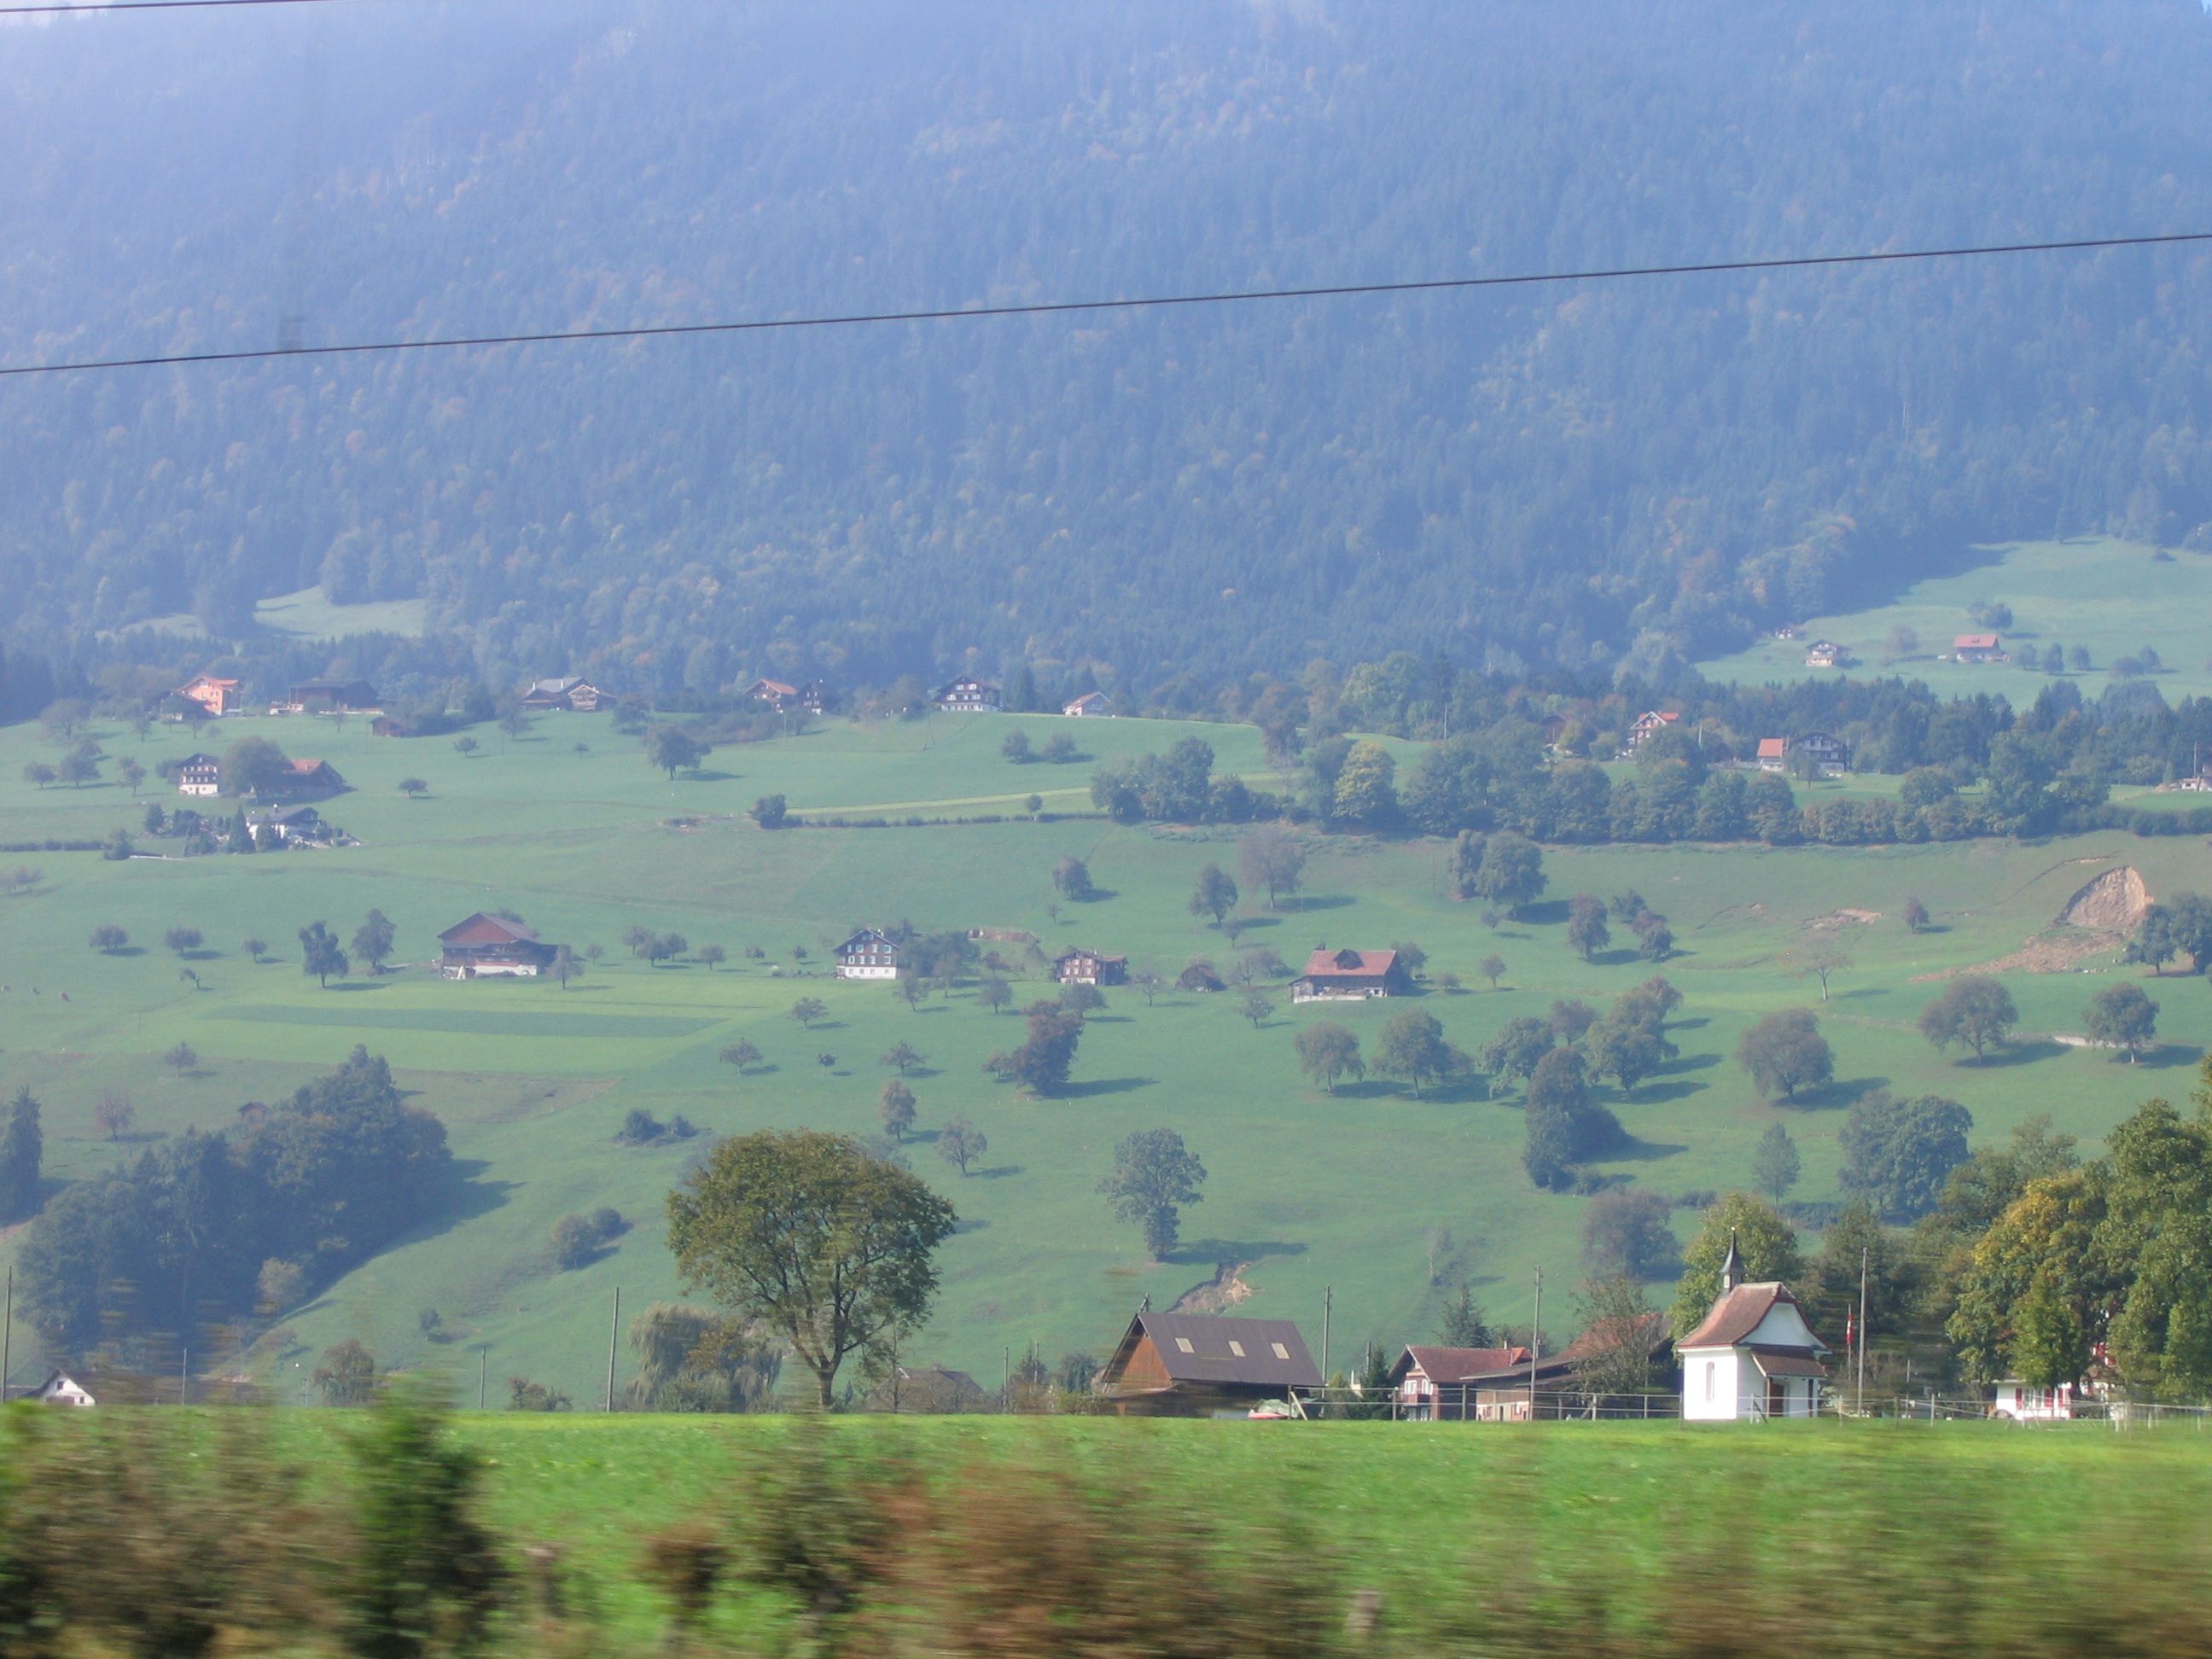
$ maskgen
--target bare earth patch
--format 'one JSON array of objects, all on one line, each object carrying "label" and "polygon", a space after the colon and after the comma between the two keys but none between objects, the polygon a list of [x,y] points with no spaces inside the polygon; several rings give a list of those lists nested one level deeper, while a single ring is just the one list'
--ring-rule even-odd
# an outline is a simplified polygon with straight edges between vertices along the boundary
[{"label": "bare earth patch", "polygon": [[1242,1272],[1250,1263],[1223,1262],[1212,1278],[1187,1291],[1174,1303],[1168,1311],[1172,1313],[1218,1315],[1249,1299],[1254,1289],[1241,1278]]},{"label": "bare earth patch", "polygon": [[1963,975],[2021,972],[2039,974],[2075,972],[2085,959],[2102,955],[2116,956],[2124,948],[2125,939],[2122,933],[2103,930],[2069,931],[2063,935],[2046,934],[2030,940],[2021,949],[1989,963],[1913,976],[1911,982],[1937,981]]},{"label": "bare earth patch", "polygon": [[2133,866],[2122,866],[2099,875],[2074,894],[2055,921],[2060,926],[2125,932],[2135,927],[2151,900],[2142,877]]}]

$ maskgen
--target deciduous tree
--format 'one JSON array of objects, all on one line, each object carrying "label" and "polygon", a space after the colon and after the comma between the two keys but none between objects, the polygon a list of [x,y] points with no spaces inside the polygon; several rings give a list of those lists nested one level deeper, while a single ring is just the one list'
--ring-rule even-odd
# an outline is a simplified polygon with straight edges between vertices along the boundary
[{"label": "deciduous tree", "polygon": [[2084,1013],[2085,1029],[2091,1040],[2124,1049],[2131,1064],[2136,1063],[2140,1050],[2154,1045],[2160,1005],[2133,983],[2124,983],[2109,987],[2094,995]]},{"label": "deciduous tree", "polygon": [[4,1124],[0,1124],[0,1223],[13,1224],[37,1212],[43,1200],[41,1188],[43,1140],[40,1104],[27,1085],[21,1085],[10,1103]]},{"label": "deciduous tree", "polygon": [[939,1132],[936,1147],[939,1156],[958,1168],[963,1178],[969,1175],[971,1164],[988,1151],[988,1139],[963,1117],[956,1116],[947,1120]]},{"label": "deciduous tree", "polygon": [[1698,1231],[1683,1253],[1684,1269],[1669,1317],[1678,1340],[1704,1322],[1719,1294],[1720,1268],[1733,1240],[1742,1261],[1747,1282],[1798,1280],[1805,1272],[1795,1231],[1773,1207],[1750,1193],[1730,1193],[1702,1213]]},{"label": "deciduous tree", "polygon": [[1485,846],[1471,885],[1474,895],[1503,908],[1509,915],[1517,916],[1519,909],[1540,894],[1548,882],[1542,868],[1542,852],[1534,842],[1516,834],[1507,833],[1490,836]]},{"label": "deciduous tree", "polygon": [[1363,1078],[1366,1069],[1356,1036],[1342,1024],[1323,1020],[1299,1030],[1292,1040],[1301,1073],[1333,1095],[1336,1082],[1343,1077]]},{"label": "deciduous tree", "polygon": [[811,1030],[813,1024],[826,1018],[829,1012],[828,1006],[818,999],[809,996],[797,1000],[788,1012],[788,1017],[800,1024],[804,1029]]},{"label": "deciduous tree", "polygon": [[1647,1190],[1602,1192],[1593,1198],[1584,1213],[1581,1232],[1583,1263],[1594,1279],[1626,1275],[1639,1281],[1669,1277],[1676,1268],[1680,1244],[1671,1228],[1672,1204],[1662,1195]]},{"label": "deciduous tree", "polygon": [[735,1314],[773,1330],[815,1376],[819,1408],[834,1407],[837,1373],[851,1356],[881,1357],[925,1322],[939,1282],[933,1252],[955,1229],[953,1208],[911,1174],[867,1154],[849,1139],[814,1131],[768,1132],[724,1139],[669,1200],[669,1243],[686,1285],[707,1291]]},{"label": "deciduous tree", "polygon": [[1802,1160],[1796,1144],[1785,1126],[1778,1121],[1768,1127],[1755,1148],[1753,1166],[1753,1179],[1755,1188],[1774,1203],[1779,1204],[1797,1182],[1802,1172]]},{"label": "deciduous tree", "polygon": [[761,1050],[750,1040],[742,1039],[723,1048],[719,1054],[720,1062],[730,1065],[742,1074],[746,1068],[763,1063],[763,1056]]},{"label": "deciduous tree", "polygon": [[1492,1077],[1491,1092],[1494,1097],[1507,1091],[1514,1079],[1528,1078],[1555,1045],[1554,1028],[1546,1020],[1525,1015],[1510,1020],[1478,1053],[1477,1064]]},{"label": "deciduous tree", "polygon": [[104,924],[93,928],[88,939],[89,947],[103,954],[112,954],[127,947],[130,937],[125,929],[113,924]]},{"label": "deciduous tree", "polygon": [[879,1115],[887,1132],[890,1134],[895,1144],[902,1144],[915,1121],[916,1101],[912,1091],[904,1082],[895,1079],[886,1082],[881,1095]]},{"label": "deciduous tree", "polygon": [[1610,938],[1604,903],[1593,895],[1583,894],[1571,898],[1567,934],[1568,943],[1587,963],[1593,960],[1595,952],[1609,945]]},{"label": "deciduous tree", "polygon": [[1263,825],[1245,835],[1238,843],[1239,869],[1248,890],[1265,889],[1270,909],[1279,908],[1281,898],[1298,892],[1307,854],[1290,836],[1274,825]]},{"label": "deciduous tree", "polygon": [[372,975],[380,976],[384,971],[384,964],[392,956],[396,938],[396,926],[378,908],[372,908],[350,941],[352,957],[368,963]]},{"label": "deciduous tree", "polygon": [[326,986],[330,976],[345,977],[350,970],[348,957],[324,921],[319,921],[299,931],[298,936],[302,950],[301,973],[316,976],[319,985]]},{"label": "deciduous tree", "polygon": [[1798,1088],[1822,1087],[1833,1078],[1833,1055],[1827,1041],[1819,1034],[1817,1018],[1808,1010],[1781,1010],[1765,1016],[1742,1037],[1736,1050],[1736,1061],[1750,1076],[1761,1097],[1770,1097],[1778,1092],[1794,1103]]},{"label": "deciduous tree", "polygon": [[1856,1101],[1848,1112],[1838,1139],[1844,1161],[1838,1180],[1844,1192],[1866,1197],[1882,1215],[1909,1221],[1935,1208],[1950,1172],[1968,1158],[1967,1133],[1972,1124],[1972,1115],[1959,1103],[1934,1095],[1899,1100],[1878,1089]]},{"label": "deciduous tree", "polygon": [[1240,896],[1236,882],[1215,864],[1209,861],[1200,872],[1187,908],[1193,916],[1211,916],[1217,927],[1238,902]]},{"label": "deciduous tree", "polygon": [[1493,991],[1498,989],[1498,981],[1507,970],[1507,964],[1501,956],[1492,953],[1486,956],[1478,964],[1477,970],[1487,981]]},{"label": "deciduous tree", "polygon": [[1200,1188],[1207,1177],[1206,1170],[1175,1131],[1163,1128],[1133,1133],[1117,1143],[1114,1169],[1098,1185],[1118,1219],[1141,1224],[1147,1249],[1157,1260],[1175,1248],[1179,1234],[1181,1208],[1203,1200]]},{"label": "deciduous tree", "polygon": [[672,782],[677,771],[695,769],[712,753],[711,749],[683,728],[672,726],[653,727],[645,737],[644,751],[651,765],[664,771]]},{"label": "deciduous tree", "polygon": [[1405,1079],[1419,1099],[1424,1085],[1454,1076],[1469,1069],[1468,1056],[1445,1041],[1440,1022],[1422,1009],[1406,1009],[1386,1024],[1378,1038],[1373,1069],[1383,1076]]},{"label": "deciduous tree", "polygon": [[1940,1051],[1946,1051],[1956,1042],[1972,1047],[1978,1061],[1984,1060],[1987,1048],[2004,1043],[2018,1021],[2018,1012],[2008,991],[1995,979],[1975,975],[1954,980],[1923,1012],[1917,1024],[1922,1035]]}]

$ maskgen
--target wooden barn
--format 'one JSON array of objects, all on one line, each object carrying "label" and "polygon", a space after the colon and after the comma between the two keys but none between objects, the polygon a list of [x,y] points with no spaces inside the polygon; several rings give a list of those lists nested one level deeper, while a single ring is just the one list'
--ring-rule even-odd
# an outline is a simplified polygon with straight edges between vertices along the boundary
[{"label": "wooden barn", "polygon": [[1412,987],[1396,951],[1329,950],[1324,947],[1314,951],[1302,975],[1291,987],[1293,1002],[1333,1000],[1359,1000],[1405,994]]},{"label": "wooden barn", "polygon": [[539,940],[534,931],[520,922],[478,912],[441,933],[441,971],[447,979],[458,980],[491,976],[538,976],[552,960],[556,948]]},{"label": "wooden barn", "polygon": [[1317,1389],[1323,1381],[1293,1322],[1146,1312],[1137,1314],[1094,1385],[1121,1415],[1241,1418],[1261,1401],[1283,1400],[1294,1389]]},{"label": "wooden barn", "polygon": [[1085,984],[1094,986],[1115,986],[1126,981],[1127,961],[1127,956],[1110,956],[1081,947],[1073,947],[1060,954],[1054,963],[1054,977],[1060,984]]}]

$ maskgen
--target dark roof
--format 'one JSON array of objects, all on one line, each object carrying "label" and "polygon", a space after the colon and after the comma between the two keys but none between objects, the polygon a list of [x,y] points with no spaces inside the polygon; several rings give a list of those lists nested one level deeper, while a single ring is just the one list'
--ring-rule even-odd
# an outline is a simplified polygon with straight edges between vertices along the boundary
[{"label": "dark roof", "polygon": [[1659,1355],[1671,1345],[1671,1328],[1667,1313],[1655,1310],[1636,1317],[1631,1322],[1618,1318],[1599,1319],[1583,1331],[1565,1350],[1560,1358],[1571,1361],[1579,1360],[1603,1349],[1624,1346],[1640,1340],[1647,1354]]},{"label": "dark roof", "polygon": [[526,926],[478,912],[438,935],[441,943],[494,945],[513,942],[535,942],[538,936]]},{"label": "dark roof", "polygon": [[1348,949],[1334,951],[1321,948],[1313,952],[1304,971],[1304,977],[1318,978],[1386,975],[1395,967],[1398,952],[1395,950],[1370,951]]},{"label": "dark roof", "polygon": [[[1786,1287],[1779,1282],[1765,1281],[1740,1285],[1721,1296],[1701,1325],[1677,1343],[1680,1348],[1732,1346],[1745,1342],[1776,1305],[1786,1304],[1797,1309],[1802,1318],[1803,1310]],[[1825,1350],[1815,1333],[1814,1342]]]},{"label": "dark roof", "polygon": [[1107,1370],[1109,1375],[1125,1366],[1140,1336],[1149,1337],[1170,1378],[1178,1382],[1237,1383],[1280,1388],[1319,1388],[1323,1381],[1293,1322],[1146,1312],[1136,1315]]},{"label": "dark roof", "polygon": [[1770,1377],[1789,1376],[1825,1377],[1828,1373],[1826,1365],[1798,1351],[1763,1345],[1752,1345],[1749,1350],[1761,1371]]},{"label": "dark roof", "polygon": [[880,929],[865,928],[855,933],[836,947],[836,953],[842,954],[858,950],[897,949],[897,944]]},{"label": "dark roof", "polygon": [[1464,1377],[1493,1373],[1518,1364],[1525,1367],[1529,1352],[1524,1347],[1467,1348],[1425,1346],[1408,1346],[1392,1370],[1393,1382],[1402,1382],[1416,1364],[1427,1378],[1440,1382],[1458,1382]]}]

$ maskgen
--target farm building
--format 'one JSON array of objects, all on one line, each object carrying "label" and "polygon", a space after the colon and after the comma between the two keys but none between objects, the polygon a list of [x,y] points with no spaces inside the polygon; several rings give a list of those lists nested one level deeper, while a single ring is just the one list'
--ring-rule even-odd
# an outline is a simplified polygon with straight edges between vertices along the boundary
[{"label": "farm building", "polygon": [[1765,738],[1759,740],[1756,754],[1756,767],[1761,771],[1781,772],[1786,769],[1788,747],[1787,739],[1781,738]]},{"label": "farm building", "polygon": [[865,1397],[860,1407],[863,1412],[897,1414],[938,1415],[986,1413],[993,1409],[989,1397],[970,1374],[938,1365],[910,1367],[897,1366]]},{"label": "farm building", "polygon": [[2014,1379],[1996,1384],[1990,1415],[2021,1422],[2071,1420],[2075,1403],[2075,1389],[2072,1384],[2062,1383],[2051,1388],[2036,1388]]},{"label": "farm building", "polygon": [[837,697],[835,690],[821,680],[809,681],[799,689],[797,695],[797,707],[809,714],[821,715],[834,712],[837,706]]},{"label": "farm building", "polygon": [[836,977],[855,980],[896,980],[898,976],[899,944],[880,930],[870,928],[857,932],[836,947]]},{"label": "farm building", "polygon": [[1654,733],[1678,722],[1680,717],[1678,711],[1662,711],[1646,710],[1632,722],[1630,729],[1629,745],[1631,750],[1638,748]]},{"label": "farm building", "polygon": [[1952,655],[1954,660],[1962,663],[2000,663],[2009,659],[2002,647],[2001,636],[1994,634],[1960,635],[1954,638]]},{"label": "farm building", "polygon": [[1063,703],[1061,714],[1068,717],[1111,717],[1114,712],[1110,700],[1102,692],[1093,690]]},{"label": "farm building", "polygon": [[1054,978],[1060,983],[1099,986],[1119,985],[1126,981],[1127,959],[1126,956],[1109,956],[1080,947],[1073,947],[1062,953],[1054,963]]},{"label": "farm building", "polygon": [[1485,1378],[1491,1391],[1499,1373],[1511,1374],[1517,1369],[1524,1379],[1530,1351],[1522,1346],[1481,1348],[1412,1346],[1406,1348],[1390,1372],[1402,1417],[1408,1420],[1469,1420],[1474,1418],[1477,1401],[1474,1379]]},{"label": "farm building", "polygon": [[1804,662],[1805,666],[1814,668],[1838,668],[1847,665],[1850,653],[1845,647],[1834,641],[1823,640],[1814,641],[1808,649]]},{"label": "farm building", "polygon": [[1320,1388],[1322,1380],[1293,1322],[1146,1312],[1136,1314],[1094,1386],[1122,1415],[1243,1417],[1255,1402],[1285,1398],[1292,1389]]},{"label": "farm building", "polygon": [[218,678],[206,675],[198,675],[175,690],[173,696],[200,706],[210,716],[220,716],[240,712],[242,702],[238,691],[240,682],[234,678]]},{"label": "farm building", "polygon": [[1831,1352],[1807,1322],[1801,1305],[1780,1282],[1744,1282],[1742,1261],[1733,1241],[1721,1272],[1721,1292],[1704,1322],[1677,1345],[1683,1371],[1682,1416],[1687,1420],[1760,1420],[1778,1417],[1808,1417],[1817,1413],[1820,1383],[1827,1373],[1819,1356]]},{"label": "farm building", "polygon": [[1324,947],[1315,950],[1303,973],[1291,987],[1293,1002],[1333,1000],[1357,1000],[1405,994],[1412,986],[1395,950],[1376,951],[1343,949],[1332,951]]},{"label": "farm building", "polygon": [[494,976],[538,976],[552,962],[556,947],[543,943],[532,930],[519,921],[478,912],[440,934],[441,974],[450,981]]},{"label": "farm building", "polygon": [[1786,769],[1790,756],[1796,754],[1808,755],[1817,768],[1848,768],[1850,750],[1847,743],[1826,732],[1814,732],[1791,738],[1771,738],[1759,739],[1756,763],[1759,770],[1780,772]]},{"label": "farm building", "polygon": [[606,694],[580,677],[561,677],[535,680],[524,691],[520,704],[525,710],[566,712],[596,712]]},{"label": "farm building", "polygon": [[375,688],[365,681],[319,678],[296,683],[289,688],[282,710],[289,713],[379,712],[381,700]]},{"label": "farm building", "polygon": [[8,1401],[27,1400],[52,1405],[82,1408],[96,1406],[95,1397],[79,1382],[61,1370],[54,1369],[42,1383],[36,1385],[9,1385],[4,1390],[4,1396]]},{"label": "farm building", "polygon": [[269,793],[273,796],[291,799],[319,799],[344,792],[349,787],[342,776],[325,760],[302,758],[288,760],[286,772]]},{"label": "farm building", "polygon": [[271,809],[260,821],[267,826],[278,841],[288,844],[295,842],[326,842],[331,837],[331,829],[322,819],[317,808],[307,804]]},{"label": "farm building", "polygon": [[179,793],[188,796],[213,797],[220,793],[220,760],[218,757],[204,753],[195,753],[179,763],[175,773]]},{"label": "farm building", "polygon": [[947,712],[957,713],[1001,712],[1001,689],[995,684],[973,677],[962,677],[939,689],[933,696],[937,707]]},{"label": "farm building", "polygon": [[798,687],[785,683],[763,678],[756,680],[746,688],[745,696],[751,700],[766,703],[779,713],[795,704],[800,694]]}]

